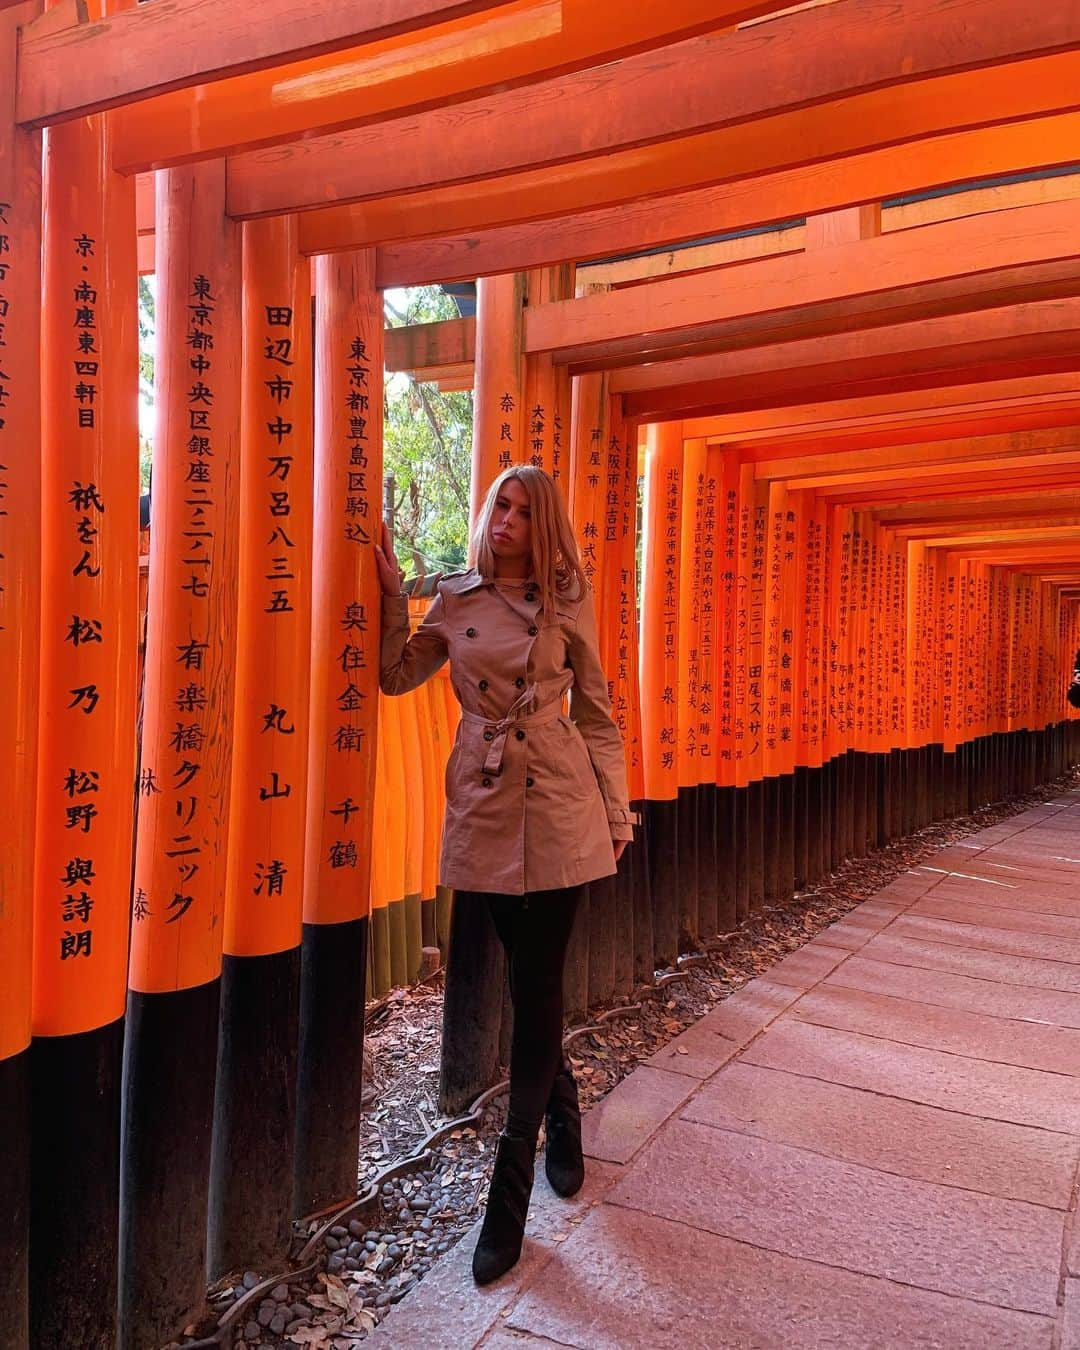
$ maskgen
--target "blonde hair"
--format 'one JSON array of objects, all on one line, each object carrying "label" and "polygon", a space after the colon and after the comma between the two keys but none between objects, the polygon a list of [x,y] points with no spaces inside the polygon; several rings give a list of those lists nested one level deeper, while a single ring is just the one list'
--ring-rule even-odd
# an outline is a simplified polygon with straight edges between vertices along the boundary
[{"label": "blonde hair", "polygon": [[495,576],[495,560],[490,541],[490,526],[497,499],[507,481],[517,479],[525,490],[530,505],[532,572],[541,593],[543,615],[552,619],[556,596],[569,593],[575,600],[585,594],[587,583],[565,501],[554,481],[543,469],[530,465],[514,465],[500,473],[489,489],[477,519],[472,538],[472,547],[476,568],[486,580]]}]

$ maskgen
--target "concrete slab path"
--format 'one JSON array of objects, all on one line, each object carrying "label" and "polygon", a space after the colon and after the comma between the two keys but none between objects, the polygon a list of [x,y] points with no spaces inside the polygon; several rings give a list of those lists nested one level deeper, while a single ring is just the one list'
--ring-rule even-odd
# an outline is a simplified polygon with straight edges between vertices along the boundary
[{"label": "concrete slab path", "polygon": [[670,1350],[946,1347],[953,1350],[1080,1350],[1080,1224],[1076,1216],[1080,1143],[1080,793],[1070,793],[977,834],[912,870],[728,999],[626,1078],[585,1119],[590,1178],[571,1202],[552,1195],[539,1168],[522,1262],[497,1285],[477,1291],[469,1273],[475,1234],[462,1241],[368,1339],[371,1350],[570,1346],[585,1350]]}]

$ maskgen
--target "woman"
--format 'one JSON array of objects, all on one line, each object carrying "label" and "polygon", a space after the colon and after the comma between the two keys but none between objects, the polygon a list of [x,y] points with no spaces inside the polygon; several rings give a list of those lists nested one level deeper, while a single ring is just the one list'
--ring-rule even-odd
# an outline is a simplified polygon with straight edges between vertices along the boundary
[{"label": "woman", "polygon": [[[443,885],[483,897],[507,954],[514,1014],[508,1118],[498,1144],[485,1217],[473,1260],[474,1279],[487,1284],[515,1264],[520,1254],[540,1125],[546,1116],[546,1172],[555,1191],[569,1197],[584,1180],[577,1087],[561,1055],[563,963],[577,907],[588,881],[613,874],[638,818],[628,809],[624,753],[598,655],[594,607],[565,506],[553,480],[539,468],[519,466],[504,471],[490,488],[472,539],[477,566],[442,579],[423,623],[411,638],[401,572],[386,527],[376,554],[382,593],[381,689],[387,694],[403,694],[424,682],[447,661],[462,715],[446,771],[447,798],[440,873]],[[561,711],[569,691],[569,717]]]}]

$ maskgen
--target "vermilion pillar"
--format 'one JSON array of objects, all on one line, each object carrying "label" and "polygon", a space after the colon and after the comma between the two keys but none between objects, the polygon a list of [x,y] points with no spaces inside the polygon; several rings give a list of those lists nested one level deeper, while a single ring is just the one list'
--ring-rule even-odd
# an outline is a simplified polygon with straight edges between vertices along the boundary
[{"label": "vermilion pillar", "polygon": [[130,1350],[167,1340],[201,1308],[205,1294],[206,1235],[230,798],[240,490],[241,251],[239,230],[224,217],[225,165],[218,163],[161,172],[157,177],[156,214],[158,345],[155,370],[157,424],[151,521],[150,591],[128,1006],[122,1175],[121,1346]]},{"label": "vermilion pillar", "polygon": [[[35,882],[31,1308],[33,1343],[112,1346],[116,1332],[121,1070],[128,942],[135,767],[138,564],[137,286],[134,183],[111,172],[109,119],[95,116],[52,128],[45,135],[42,348],[42,592],[41,697]],[[71,1121],[78,1120],[79,1149],[71,1149]],[[73,1263],[84,1277],[69,1279]]]},{"label": "vermilion pillar", "polygon": [[0,1139],[0,1183],[6,1200],[0,1208],[0,1343],[23,1350],[29,1340],[28,1287],[30,1157],[29,1066],[34,858],[33,844],[37,762],[40,551],[40,400],[39,343],[41,300],[41,135],[16,129],[14,117],[16,44],[19,24],[29,23],[41,10],[37,2],[0,10],[0,673],[5,689],[5,714],[0,720],[0,780],[5,784],[5,808],[0,813],[0,947],[3,951],[5,976],[0,994]]},{"label": "vermilion pillar", "polygon": [[291,1234],[301,927],[305,861],[311,610],[312,461],[312,359],[309,263],[297,253],[295,219],[286,217],[246,223],[242,231],[243,297],[242,396],[236,679],[221,1004],[209,1227],[209,1270],[212,1278],[236,1267],[265,1265],[286,1258]]},{"label": "vermilion pillar", "polygon": [[681,422],[649,426],[646,456],[642,566],[642,626],[640,642],[642,727],[646,821],[649,838],[650,881],[653,910],[655,961],[661,966],[674,964],[678,953],[678,899],[680,880],[680,852],[677,823],[678,765],[678,698],[679,680],[678,639],[683,436]]},{"label": "vermilion pillar", "polygon": [[680,576],[678,626],[678,826],[680,859],[688,865],[680,870],[679,903],[680,949],[689,950],[697,945],[700,930],[699,835],[700,689],[702,678],[701,642],[704,553],[703,547],[706,447],[704,439],[684,441],[680,533]]},{"label": "vermilion pillar", "polygon": [[475,393],[470,518],[474,523],[491,482],[506,467],[526,460],[527,437],[525,362],[523,351],[524,311],[528,281],[525,272],[480,278],[477,284],[477,311],[474,389]]},{"label": "vermilion pillar", "polygon": [[379,643],[379,590],[373,546],[381,527],[383,373],[383,316],[381,295],[374,286],[374,254],[359,252],[316,258],[315,475],[311,699],[297,1127],[294,1208],[304,1214],[355,1193],[361,1091],[364,979],[370,896],[373,791],[376,765]]}]

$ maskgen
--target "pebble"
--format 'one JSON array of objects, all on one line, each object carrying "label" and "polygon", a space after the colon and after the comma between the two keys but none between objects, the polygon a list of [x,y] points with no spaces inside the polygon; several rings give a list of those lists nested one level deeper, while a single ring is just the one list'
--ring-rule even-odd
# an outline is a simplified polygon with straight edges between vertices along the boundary
[{"label": "pebble", "polygon": [[420,1227],[421,1231],[425,1233],[431,1233],[434,1228],[434,1223],[432,1219],[428,1218],[424,1218],[421,1222]]},{"label": "pebble", "polygon": [[301,1301],[297,1301],[291,1305],[289,1309],[294,1319],[310,1319],[313,1315],[312,1310],[309,1305]]},{"label": "pebble", "polygon": [[249,1321],[245,1326],[244,1331],[244,1338],[248,1341],[254,1341],[260,1337],[260,1328],[257,1322],[253,1321]]},{"label": "pebble", "polygon": [[417,1213],[425,1213],[431,1208],[431,1201],[425,1197],[421,1196],[411,1200],[411,1209]]},{"label": "pebble", "polygon": [[347,1250],[347,1256],[359,1258],[364,1253],[364,1243],[355,1240],[349,1243]]},{"label": "pebble", "polygon": [[334,1225],[329,1231],[332,1236],[339,1238],[348,1236],[348,1229],[341,1225]]},{"label": "pebble", "polygon": [[260,1327],[268,1327],[273,1319],[276,1310],[275,1305],[271,1304],[268,1308],[265,1304],[260,1308],[257,1316],[257,1320]]},{"label": "pebble", "polygon": [[352,1219],[348,1225],[348,1230],[351,1236],[355,1238],[360,1238],[366,1235],[362,1224],[358,1219]]},{"label": "pebble", "polygon": [[243,1275],[242,1282],[244,1290],[252,1290],[259,1282],[259,1276],[253,1272],[249,1271]]},{"label": "pebble", "polygon": [[379,1237],[379,1233],[374,1230],[368,1230],[363,1235],[365,1241],[378,1241]]},{"label": "pebble", "polygon": [[310,1314],[304,1317],[298,1317],[286,1324],[285,1333],[290,1334],[296,1331],[306,1324],[310,1318]]},{"label": "pebble", "polygon": [[402,1208],[398,1214],[398,1219],[399,1223],[405,1223],[409,1222],[411,1215],[409,1210]]},{"label": "pebble", "polygon": [[376,1274],[383,1275],[389,1273],[394,1267],[396,1263],[394,1259],[387,1256],[381,1261],[376,1268]]},{"label": "pebble", "polygon": [[346,1269],[354,1271],[361,1269],[361,1261],[355,1257],[347,1256],[344,1261],[344,1265]]},{"label": "pebble", "polygon": [[289,1287],[285,1284],[281,1284],[272,1289],[271,1298],[278,1303],[287,1303],[289,1298]]},{"label": "pebble", "polygon": [[324,1243],[327,1249],[332,1252],[337,1252],[341,1244],[337,1238],[337,1237],[328,1234],[324,1239]]},{"label": "pebble", "polygon": [[328,1259],[327,1268],[329,1273],[339,1273],[344,1267],[345,1258],[339,1253],[335,1253]]},{"label": "pebble", "polygon": [[393,1300],[393,1291],[386,1290],[377,1295],[375,1301],[375,1308],[381,1308],[388,1307]]},{"label": "pebble", "polygon": [[280,1336],[285,1331],[286,1323],[286,1318],[283,1312],[279,1311],[272,1320],[269,1328],[272,1333]]},{"label": "pebble", "polygon": [[387,1195],[391,1194],[394,1188],[392,1182],[387,1181],[383,1183],[381,1190],[383,1195]]},{"label": "pebble", "polygon": [[364,1248],[367,1252],[372,1253],[376,1251],[378,1246],[378,1242],[369,1238],[364,1244]]},{"label": "pebble", "polygon": [[402,1254],[402,1248],[396,1241],[388,1246],[387,1252],[387,1256],[394,1259],[400,1258]]}]

